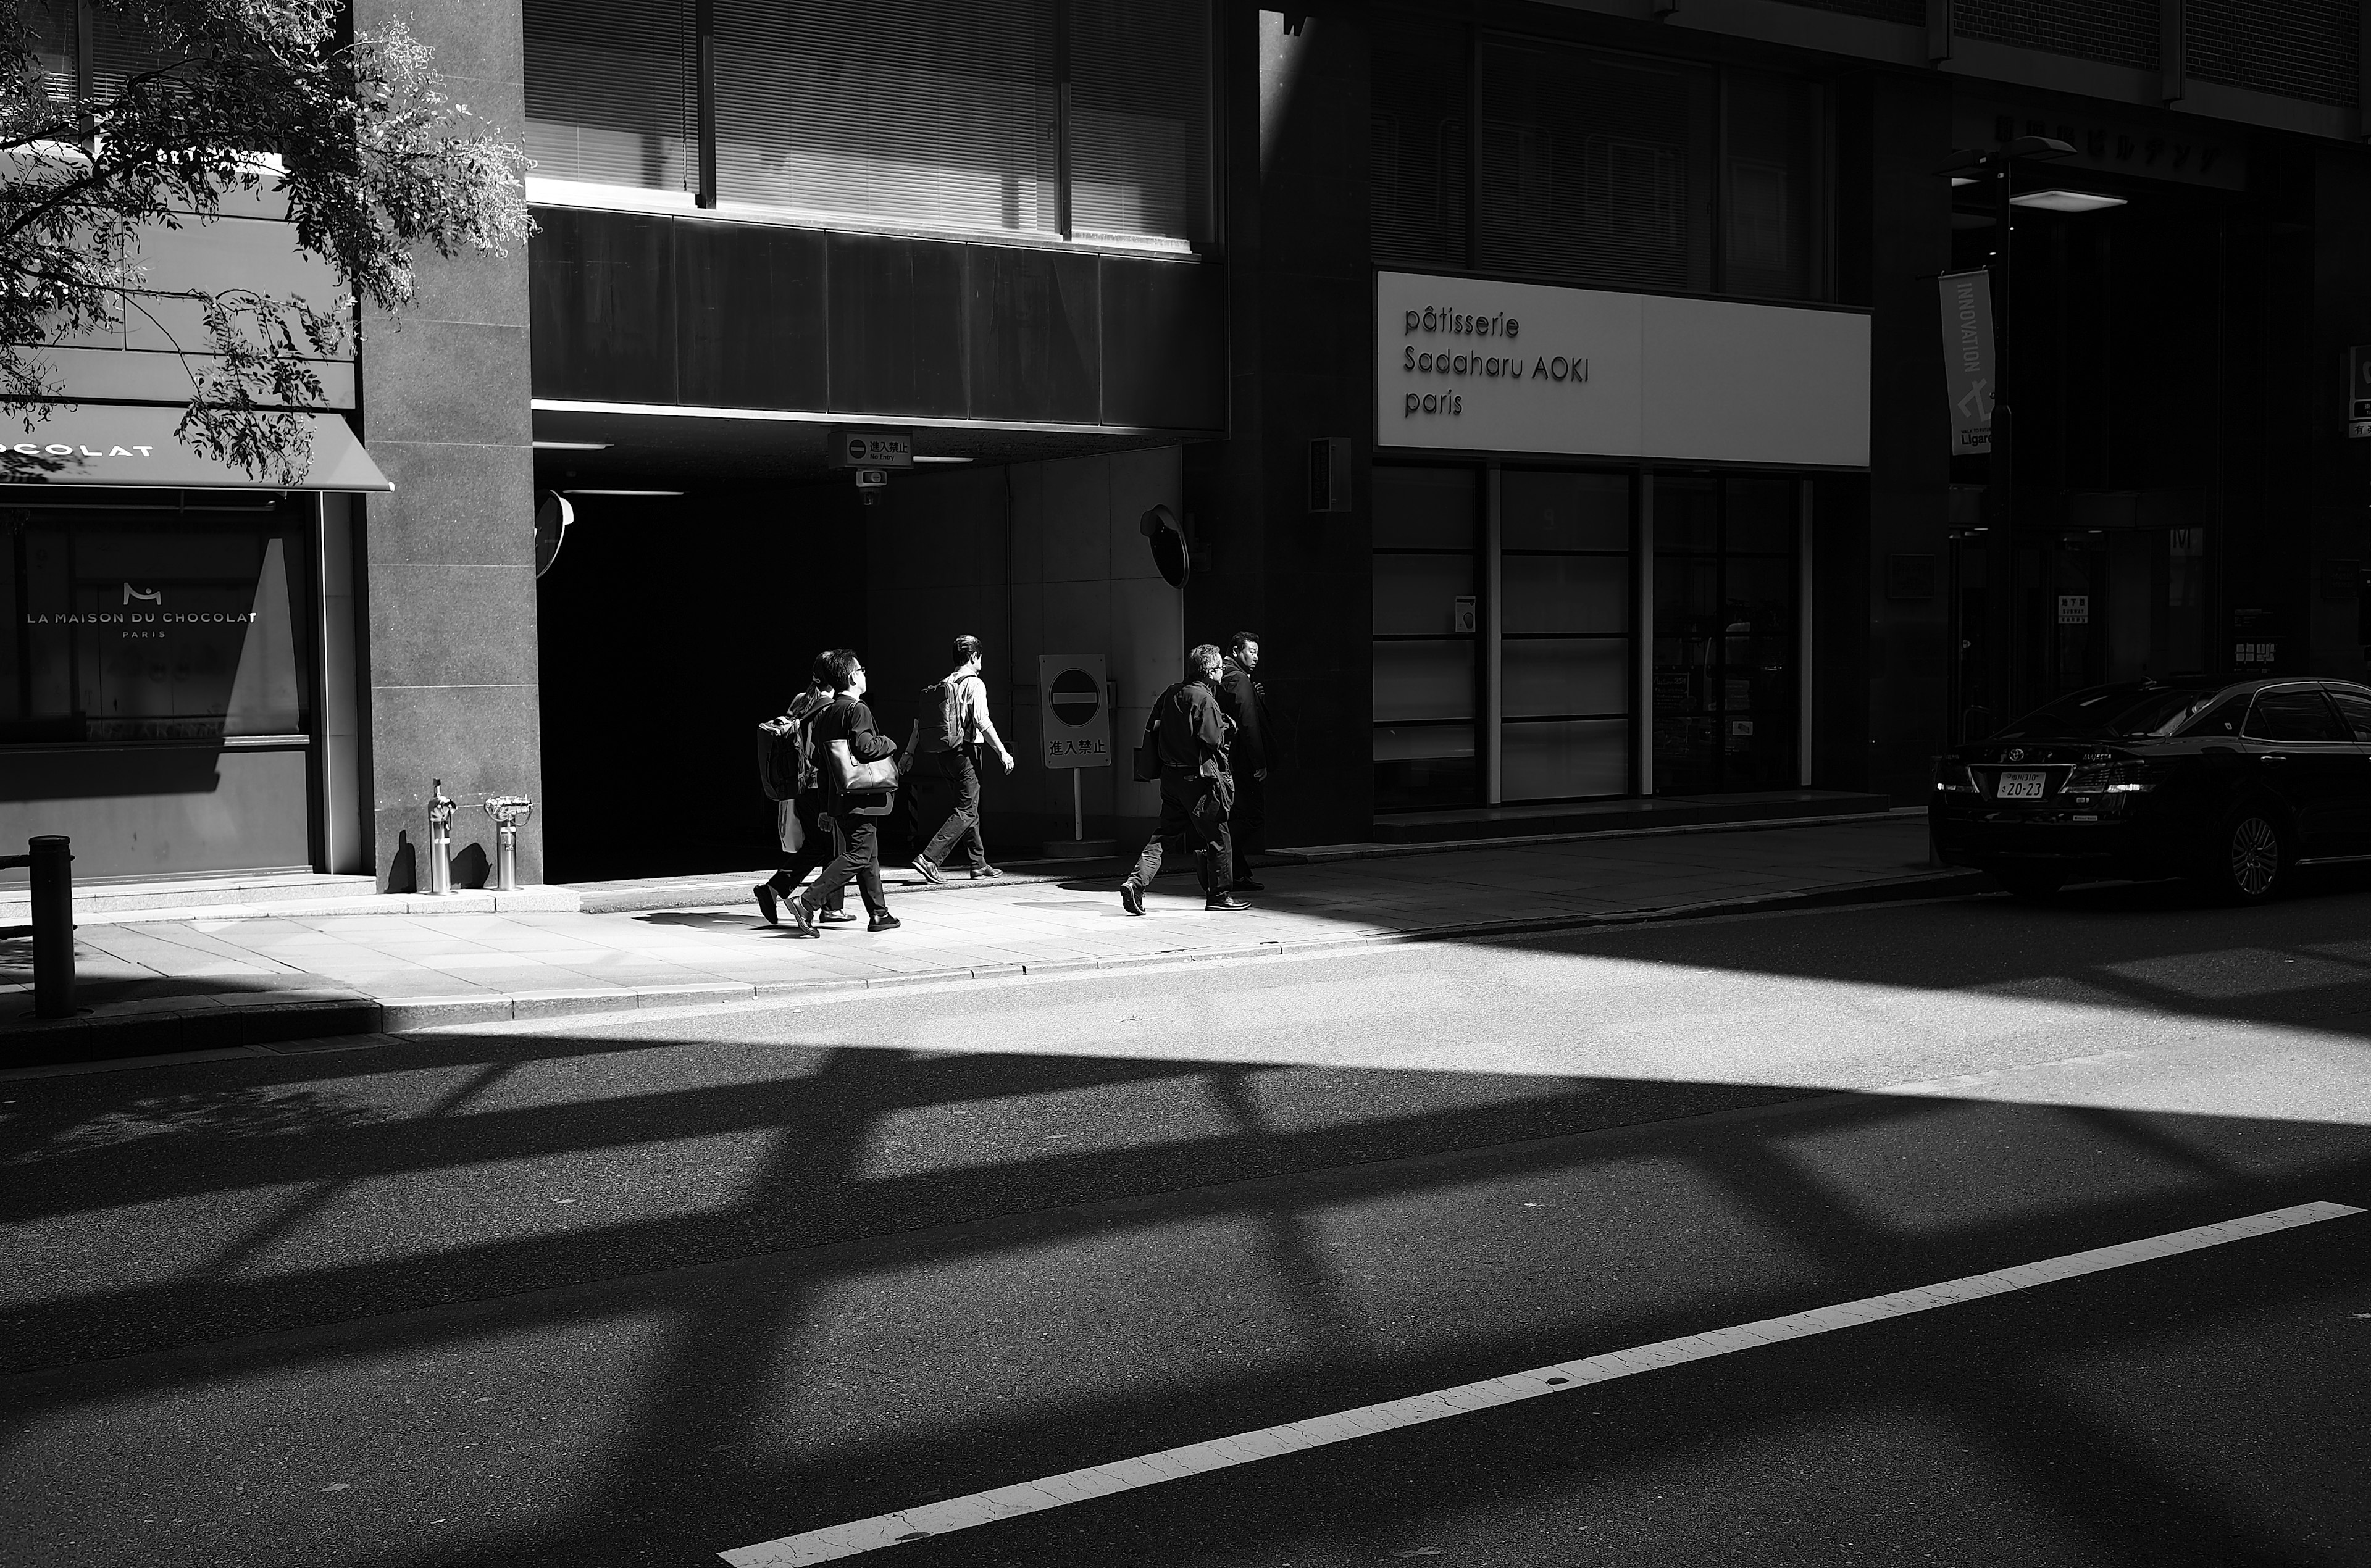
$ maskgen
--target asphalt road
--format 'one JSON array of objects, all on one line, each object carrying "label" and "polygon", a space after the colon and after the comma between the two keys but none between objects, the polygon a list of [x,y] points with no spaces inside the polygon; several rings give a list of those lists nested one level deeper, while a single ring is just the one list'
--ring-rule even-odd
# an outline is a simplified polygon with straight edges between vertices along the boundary
[{"label": "asphalt road", "polygon": [[[1519,943],[1463,943],[882,993],[835,1002],[451,1032],[286,1057],[0,1082],[0,1562],[46,1564],[670,1564],[943,1499],[1541,1366],[2309,1203],[2371,1203],[2371,894],[2343,887],[2250,913],[2201,907],[2165,889],[2095,890],[2043,910],[1990,898],[1676,924]],[[2371,1562],[2371,1214],[1695,1362],[899,1545],[862,1561],[890,1564],[2329,1563]]]}]

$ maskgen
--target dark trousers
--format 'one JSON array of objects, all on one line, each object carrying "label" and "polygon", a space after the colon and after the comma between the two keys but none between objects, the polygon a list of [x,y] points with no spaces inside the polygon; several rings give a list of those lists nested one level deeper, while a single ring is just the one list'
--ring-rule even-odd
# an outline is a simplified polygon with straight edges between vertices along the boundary
[{"label": "dark trousers", "polygon": [[828,820],[832,823],[836,853],[804,897],[811,911],[839,896],[840,891],[853,877],[868,912],[877,917],[889,913],[879,873],[877,818],[834,814]]},{"label": "dark trousers", "polygon": [[1155,834],[1147,842],[1131,874],[1138,885],[1150,888],[1162,863],[1165,847],[1195,854],[1198,876],[1206,896],[1215,896],[1225,890],[1228,869],[1234,861],[1230,824],[1222,818],[1214,838],[1206,838],[1194,824],[1191,813],[1194,802],[1215,783],[1196,773],[1163,767],[1161,781],[1161,813]]},{"label": "dark trousers", "polygon": [[1240,772],[1235,777],[1236,796],[1230,816],[1232,878],[1244,881],[1252,876],[1251,855],[1266,849],[1265,828],[1265,782]]},{"label": "dark trousers", "polygon": [[916,858],[940,867],[956,848],[968,848],[967,866],[976,870],[989,864],[980,824],[981,785],[977,764],[967,749],[950,752],[921,753],[915,759],[910,777],[917,789],[921,819],[927,821],[943,806],[949,812]]},{"label": "dark trousers", "polygon": [[[807,874],[827,866],[838,851],[827,819],[820,818],[822,795],[812,791],[795,798],[792,808],[804,834],[799,851],[778,851],[778,869],[769,882],[779,896],[788,897]],[[837,913],[843,905],[843,894],[835,889],[825,906]]]}]

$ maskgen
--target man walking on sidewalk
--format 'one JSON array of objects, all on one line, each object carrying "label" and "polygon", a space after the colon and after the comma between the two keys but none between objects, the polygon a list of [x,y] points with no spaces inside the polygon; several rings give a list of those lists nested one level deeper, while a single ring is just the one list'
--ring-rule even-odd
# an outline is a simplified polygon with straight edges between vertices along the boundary
[{"label": "man walking on sidewalk", "polygon": [[938,883],[946,857],[957,847],[967,848],[970,876],[975,879],[1000,875],[986,856],[981,824],[981,789],[979,767],[982,741],[993,747],[1007,776],[1013,771],[1013,757],[1000,738],[989,711],[987,688],[982,674],[982,645],[977,638],[966,635],[955,638],[951,653],[956,666],[942,682],[926,689],[902,762],[917,787],[928,786],[934,806],[951,791],[954,805],[927,844],[914,858],[913,868],[927,882]]},{"label": "man walking on sidewalk", "polygon": [[1120,889],[1122,905],[1130,916],[1144,915],[1144,895],[1160,870],[1165,846],[1194,852],[1209,910],[1248,909],[1227,887],[1234,859],[1227,815],[1234,795],[1227,746],[1233,727],[1220,708],[1215,692],[1223,674],[1217,647],[1204,643],[1189,651],[1187,680],[1167,689],[1155,701],[1150,724],[1160,760],[1161,810],[1158,825]]},{"label": "man walking on sidewalk", "polygon": [[858,810],[883,800],[884,791],[850,789],[849,773],[853,767],[893,757],[896,744],[876,732],[873,714],[862,700],[867,682],[864,668],[853,651],[842,649],[825,656],[835,699],[815,718],[812,734],[825,789],[824,809],[834,824],[837,854],[806,894],[792,897],[787,906],[795,923],[794,937],[817,938],[816,912],[853,877],[871,917],[867,929],[875,933],[896,928],[902,923],[889,913],[878,871],[878,816]]},{"label": "man walking on sidewalk", "polygon": [[[768,925],[779,925],[778,901],[790,898],[804,876],[827,865],[838,851],[830,828],[819,820],[825,797],[811,728],[814,721],[833,699],[827,651],[813,659],[807,688],[794,698],[783,717],[801,728],[803,764],[794,798],[778,803],[777,839],[782,857],[773,876],[752,890]],[[850,922],[855,917],[844,912],[844,894],[835,891],[818,918],[827,923]]]},{"label": "man walking on sidewalk", "polygon": [[1230,818],[1232,864],[1225,869],[1233,892],[1263,892],[1262,884],[1252,877],[1251,855],[1265,851],[1265,786],[1274,768],[1275,755],[1264,687],[1254,676],[1260,661],[1260,642],[1256,633],[1240,631],[1233,635],[1218,696],[1223,711],[1236,727],[1230,755],[1236,794]]}]

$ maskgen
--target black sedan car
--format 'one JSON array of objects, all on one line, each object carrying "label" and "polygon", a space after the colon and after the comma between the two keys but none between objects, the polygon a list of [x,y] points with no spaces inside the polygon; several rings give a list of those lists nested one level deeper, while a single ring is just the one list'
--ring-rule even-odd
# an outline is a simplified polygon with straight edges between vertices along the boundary
[{"label": "black sedan car", "polygon": [[2371,859],[2371,688],[2334,680],[2178,677],[2091,687],[2062,698],[1993,735],[1939,759],[1928,809],[1935,844],[1945,862],[1986,870],[2019,897],[2045,897],[2075,880],[2186,876],[2233,902],[2258,903],[2280,892],[2296,866]]}]

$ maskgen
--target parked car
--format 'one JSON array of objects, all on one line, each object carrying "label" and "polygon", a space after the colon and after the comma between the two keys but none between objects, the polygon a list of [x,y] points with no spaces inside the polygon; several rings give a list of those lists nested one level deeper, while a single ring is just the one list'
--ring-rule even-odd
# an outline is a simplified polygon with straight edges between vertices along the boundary
[{"label": "parked car", "polygon": [[1987,870],[2018,897],[2045,898],[2074,880],[2186,876],[2235,903],[2261,903],[2285,888],[2295,867],[2371,859],[2371,687],[2333,680],[2178,677],[2095,686],[2063,697],[1992,735],[1938,759],[1928,811],[1935,844],[1944,862]]}]

